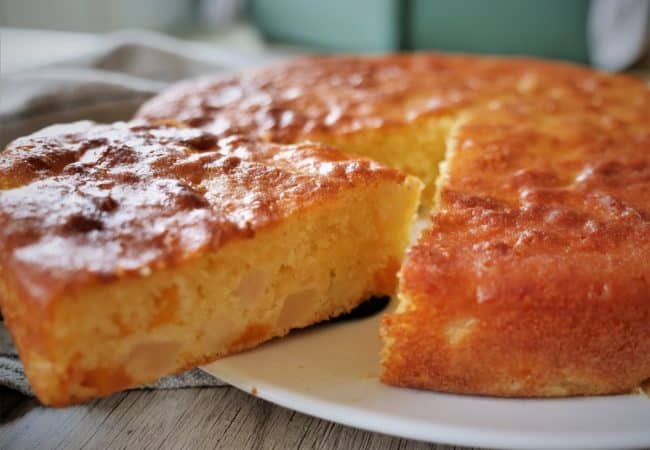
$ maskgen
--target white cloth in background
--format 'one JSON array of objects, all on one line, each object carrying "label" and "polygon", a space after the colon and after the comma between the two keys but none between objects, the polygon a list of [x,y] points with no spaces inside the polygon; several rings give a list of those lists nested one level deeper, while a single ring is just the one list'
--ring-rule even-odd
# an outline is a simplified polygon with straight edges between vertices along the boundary
[{"label": "white cloth in background", "polygon": [[[272,57],[245,55],[232,51],[195,44],[189,44],[156,34],[127,32],[109,36],[104,47],[95,53],[79,58],[21,72],[7,74],[0,76],[0,150],[11,140],[52,124],[87,119],[104,122],[129,119],[141,103],[173,81],[221,71],[237,70],[261,63]],[[33,395],[8,332],[0,320],[0,384],[29,395]],[[166,377],[144,388],[163,389],[222,385],[222,381],[196,369],[179,375]]]},{"label": "white cloth in background", "polygon": [[588,21],[588,39],[590,50],[590,61],[596,67],[611,71],[618,71],[627,68],[636,62],[648,48],[648,44],[650,36],[650,0],[592,0],[590,7]]},{"label": "white cloth in background", "polygon": [[85,119],[106,122],[128,119],[141,103],[174,81],[193,77],[212,72],[238,70],[256,65],[276,57],[272,55],[246,55],[222,48],[184,42],[158,34],[147,32],[122,32],[107,36],[105,45],[94,53],[71,60],[63,61],[34,69],[4,74],[0,78],[0,149],[12,140],[54,123],[68,122]]}]

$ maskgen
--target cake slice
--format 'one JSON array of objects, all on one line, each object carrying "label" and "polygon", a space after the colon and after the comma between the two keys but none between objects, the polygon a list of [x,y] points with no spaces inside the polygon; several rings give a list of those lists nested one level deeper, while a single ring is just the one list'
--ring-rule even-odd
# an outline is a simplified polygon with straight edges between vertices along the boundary
[{"label": "cake slice", "polygon": [[432,224],[409,253],[402,268],[397,312],[383,318],[382,380],[389,384],[448,392],[513,397],[558,397],[632,392],[650,377],[650,121],[650,92],[637,83],[638,97],[622,110],[610,105],[608,118],[567,95],[561,108],[544,99],[502,99],[464,115],[450,132]]},{"label": "cake slice", "polygon": [[177,372],[247,348],[349,310],[372,295],[392,295],[422,183],[398,171],[361,158],[349,157],[319,144],[281,145],[251,142],[239,137],[220,138],[196,129],[125,123],[104,125],[83,122],[52,127],[9,144],[0,161],[0,305],[33,389],[43,404],[62,406],[156,380],[160,376]]}]

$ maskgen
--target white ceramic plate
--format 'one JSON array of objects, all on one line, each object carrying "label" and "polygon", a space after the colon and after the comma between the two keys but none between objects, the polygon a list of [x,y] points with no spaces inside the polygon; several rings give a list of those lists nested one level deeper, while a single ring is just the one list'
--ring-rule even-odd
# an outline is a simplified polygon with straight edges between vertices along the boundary
[{"label": "white ceramic plate", "polygon": [[324,325],[294,333],[285,338],[273,341],[250,351],[220,360],[205,367],[206,371],[237,387],[274,403],[311,415],[354,427],[402,437],[432,442],[469,446],[515,448],[634,448],[650,446],[650,399],[640,395],[544,400],[516,400],[452,395],[389,387],[378,382],[378,356],[380,345],[378,334],[378,315],[366,319]]}]

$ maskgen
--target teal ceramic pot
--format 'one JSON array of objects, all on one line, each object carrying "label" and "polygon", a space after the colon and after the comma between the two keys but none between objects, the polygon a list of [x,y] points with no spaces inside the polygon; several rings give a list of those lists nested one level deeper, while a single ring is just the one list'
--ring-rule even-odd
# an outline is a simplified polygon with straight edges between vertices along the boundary
[{"label": "teal ceramic pot", "polygon": [[586,23],[589,0],[332,0],[249,0],[248,10],[252,19],[269,39],[336,51],[382,51],[436,49],[446,51],[500,54],[518,54],[585,62],[589,61],[586,34]]}]

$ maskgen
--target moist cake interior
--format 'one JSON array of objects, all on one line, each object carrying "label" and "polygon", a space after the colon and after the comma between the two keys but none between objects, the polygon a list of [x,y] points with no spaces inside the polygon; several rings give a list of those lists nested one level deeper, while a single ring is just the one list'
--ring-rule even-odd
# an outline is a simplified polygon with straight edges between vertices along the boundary
[{"label": "moist cake interior", "polygon": [[[555,397],[630,392],[648,375],[648,363],[640,364],[634,361],[645,353],[648,318],[639,284],[644,284],[643,257],[635,256],[635,243],[643,242],[643,214],[633,196],[623,202],[613,194],[603,194],[597,188],[591,198],[583,199],[583,185],[591,177],[607,176],[629,163],[610,161],[607,154],[583,145],[582,135],[602,132],[603,124],[584,117],[569,126],[571,118],[561,114],[533,121],[545,135],[530,134],[525,122],[511,126],[511,112],[506,98],[452,115],[419,119],[407,124],[357,132],[349,135],[326,134],[312,138],[331,144],[348,153],[362,155],[418,176],[426,185],[420,205],[421,221],[455,208],[450,196],[441,206],[441,194],[457,195],[459,179],[467,180],[468,194],[481,175],[462,173],[469,167],[480,167],[481,156],[475,157],[463,147],[470,140],[458,130],[486,127],[511,129],[530,140],[503,144],[528,149],[519,156],[520,170],[513,173],[515,181],[495,172],[493,190],[475,194],[466,201],[482,203],[481,195],[487,193],[486,205],[472,205],[466,211],[476,208],[474,221],[489,220],[522,220],[518,226],[511,222],[503,232],[475,242],[488,249],[466,262],[462,269],[471,272],[480,261],[488,266],[499,259],[488,246],[504,245],[504,252],[523,239],[520,264],[533,264],[527,273],[515,265],[499,278],[470,279],[471,293],[467,296],[443,298],[433,293],[438,291],[426,267],[434,267],[443,250],[433,258],[431,242],[449,236],[433,233],[414,243],[415,257],[408,253],[401,271],[396,310],[382,319],[382,380],[390,384],[460,393],[521,397]],[[593,306],[590,299],[601,295],[608,302],[607,285],[613,289],[626,272],[619,268],[604,269],[599,253],[620,240],[635,270],[627,273],[632,281],[620,289],[629,289],[620,312],[612,312],[605,303]],[[583,261],[582,267],[594,266],[576,273],[576,295],[559,301],[563,306],[543,304],[544,294],[552,289],[572,289],[571,268],[564,268],[561,249],[554,247],[553,236],[574,236],[575,252],[565,261]],[[624,137],[618,144],[622,153],[630,152],[631,188],[644,164],[634,159],[634,145],[628,148]],[[631,359],[615,363],[621,368],[613,371],[604,347],[617,344]],[[548,277],[550,289],[540,282],[533,262],[541,257],[553,262]],[[517,356],[500,363],[481,342],[492,338],[494,351],[506,355],[510,348],[517,348]],[[595,323],[600,330],[610,330],[610,344],[593,335]],[[526,313],[526,295],[537,295],[541,300]],[[515,303],[511,310],[498,309],[500,300]],[[602,235],[589,236],[591,226],[598,226]],[[540,176],[550,176],[547,186],[539,187]],[[451,308],[447,315],[433,312],[438,308]],[[545,145],[555,139],[560,150]],[[552,293],[549,299],[562,299],[562,293]],[[492,320],[495,332],[484,331]],[[560,202],[568,200],[568,212]],[[522,184],[513,188],[509,184],[518,181]],[[477,219],[482,214],[495,219]],[[427,340],[428,348],[417,350]],[[580,234],[584,225],[588,238]],[[537,219],[523,219],[528,213]],[[423,310],[431,315],[424,321]],[[472,227],[463,232],[477,233]],[[491,139],[499,140],[497,130]],[[607,204],[608,212],[598,210]],[[450,187],[449,176],[456,178]],[[454,310],[455,298],[461,299]],[[496,307],[488,304],[493,297]],[[594,159],[583,159],[585,153]]]},{"label": "moist cake interior", "polygon": [[422,118],[411,123],[374,130],[364,130],[347,135],[325,134],[309,136],[311,139],[331,145],[346,153],[360,155],[399,169],[418,177],[425,185],[421,200],[421,213],[426,213],[435,203],[437,182],[440,173],[438,169],[444,167],[444,162],[446,158],[447,140],[453,125],[458,122],[460,114],[444,117]]},{"label": "moist cake interior", "polygon": [[[340,199],[313,212],[288,219],[281,225],[259,232],[254,240],[235,241],[228,243],[218,252],[201,257],[179,269],[156,271],[143,278],[137,277],[107,286],[92,286],[79,291],[57,311],[49,325],[57,331],[55,346],[47,352],[25,352],[23,358],[32,358],[27,367],[53,365],[51,370],[62,373],[42,379],[36,387],[41,392],[53,393],[41,396],[51,404],[67,403],[70,397],[80,399],[107,394],[144,380],[153,381],[163,374],[189,368],[247,348],[302,327],[322,321],[348,311],[370,295],[394,292],[395,277],[405,243],[387,236],[404,236],[401,210],[387,209],[380,219],[372,204],[378,201],[399,205],[408,189],[418,190],[416,184],[396,190],[393,186],[379,185],[367,190],[357,189],[342,195]],[[79,321],[70,327],[69,317],[92,317],[97,319]],[[341,239],[347,236],[355,236],[354,242]],[[353,208],[355,214],[345,214]]]},{"label": "moist cake interior", "polygon": [[66,405],[156,380],[160,376],[190,368],[351,310],[370,296],[392,294],[422,187],[417,179],[366,159],[350,158],[319,144],[281,145],[254,143],[236,138],[221,140],[201,130],[127,123],[100,125],[84,122],[54,127],[14,142],[0,162],[0,229],[4,234],[0,246],[0,298],[5,317],[33,388],[42,402],[53,405]]}]

